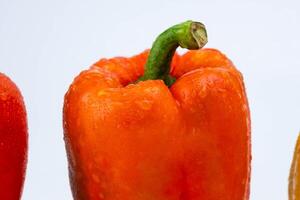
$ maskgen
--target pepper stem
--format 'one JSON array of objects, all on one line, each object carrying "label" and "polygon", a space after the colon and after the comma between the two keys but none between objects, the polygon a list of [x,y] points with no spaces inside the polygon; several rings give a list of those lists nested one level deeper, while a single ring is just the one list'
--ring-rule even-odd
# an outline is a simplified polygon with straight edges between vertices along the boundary
[{"label": "pepper stem", "polygon": [[153,44],[148,58],[145,67],[145,71],[144,76],[140,77],[138,81],[152,80],[161,79],[169,86],[175,82],[175,78],[169,75],[172,58],[178,46],[192,50],[195,49],[201,49],[207,42],[207,35],[205,27],[202,23],[198,22],[191,21],[187,21],[171,27],[159,35]]}]

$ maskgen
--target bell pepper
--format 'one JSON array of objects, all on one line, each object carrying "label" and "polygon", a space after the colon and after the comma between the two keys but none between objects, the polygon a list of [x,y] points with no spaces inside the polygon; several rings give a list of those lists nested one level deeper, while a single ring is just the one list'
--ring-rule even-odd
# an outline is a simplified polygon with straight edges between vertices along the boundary
[{"label": "bell pepper", "polygon": [[298,138],[294,153],[294,155],[291,168],[290,170],[289,185],[289,200],[300,200],[300,136],[299,134]]},{"label": "bell pepper", "polygon": [[0,72],[0,200],[20,200],[25,176],[25,172],[27,161],[27,149],[28,141],[27,124],[26,113],[24,104],[23,99],[19,90],[15,84],[6,76]]},{"label": "bell pepper", "polygon": [[[225,55],[214,49],[201,49],[207,42],[206,30],[203,23],[188,21],[172,27],[161,33],[154,43],[151,50],[129,58],[121,57],[100,60],[76,77],[65,96],[63,112],[64,135],[68,159],[71,190],[75,200],[205,200],[245,200],[249,198],[249,187],[251,154],[250,147],[250,115],[242,75]],[[175,52],[178,46],[191,50],[181,56]]]}]

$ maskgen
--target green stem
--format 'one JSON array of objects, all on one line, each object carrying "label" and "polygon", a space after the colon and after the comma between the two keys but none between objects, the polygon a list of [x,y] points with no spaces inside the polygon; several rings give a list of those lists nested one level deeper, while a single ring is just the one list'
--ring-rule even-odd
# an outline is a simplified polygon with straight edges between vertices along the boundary
[{"label": "green stem", "polygon": [[145,71],[144,76],[140,77],[138,81],[152,80],[160,79],[164,80],[165,84],[169,86],[176,80],[169,75],[172,58],[178,46],[192,50],[193,49],[199,49],[203,47],[207,42],[207,36],[205,27],[201,22],[186,21],[186,22],[173,26],[168,29],[159,35],[155,41],[152,47],[148,58],[145,67]]}]

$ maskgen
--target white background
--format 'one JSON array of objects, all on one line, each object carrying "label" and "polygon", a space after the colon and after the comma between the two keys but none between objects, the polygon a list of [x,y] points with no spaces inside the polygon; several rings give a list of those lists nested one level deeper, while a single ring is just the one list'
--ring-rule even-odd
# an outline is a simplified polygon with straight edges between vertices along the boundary
[{"label": "white background", "polygon": [[23,196],[23,200],[72,200],[68,181],[67,164],[62,131],[62,114],[63,96],[75,76],[100,58],[123,55],[130,56],[150,47],[155,37],[163,30],[171,25],[190,19],[203,21],[208,29],[209,41],[207,46],[220,49],[230,57],[244,76],[251,108],[253,156],[251,191],[251,200],[282,200],[287,199],[287,178],[294,145],[300,125],[300,1],[278,1],[274,0],[264,1],[195,1],[180,0],[166,1],[162,0],[140,1],[68,1],[54,0],[48,1],[28,0],[24,1],[0,0],[0,71],[5,73],[13,79],[22,91],[27,106],[30,140],[29,162]]}]

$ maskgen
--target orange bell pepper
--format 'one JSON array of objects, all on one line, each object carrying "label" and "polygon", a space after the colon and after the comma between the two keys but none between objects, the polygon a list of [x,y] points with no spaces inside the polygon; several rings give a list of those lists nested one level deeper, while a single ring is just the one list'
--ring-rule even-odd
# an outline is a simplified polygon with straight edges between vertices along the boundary
[{"label": "orange bell pepper", "polygon": [[[78,76],[73,82],[65,96],[63,115],[65,139],[69,165],[70,181],[74,200],[205,200],[245,200],[249,198],[249,187],[251,154],[250,147],[250,121],[249,110],[242,76],[227,57],[217,50],[211,49],[196,50],[203,47],[207,41],[205,26],[198,22],[187,21],[169,28],[157,38],[150,52],[146,51],[130,58],[118,57],[110,59],[102,59]],[[178,46],[192,50],[181,56],[175,53]]]},{"label": "orange bell pepper", "polygon": [[289,183],[289,200],[300,200],[300,136],[299,134],[298,139],[295,149],[292,165],[290,172]]},{"label": "orange bell pepper", "polygon": [[25,176],[25,172],[27,161],[27,149],[28,143],[27,122],[25,106],[20,92],[16,85],[6,76],[0,72],[0,200],[20,200]]}]

